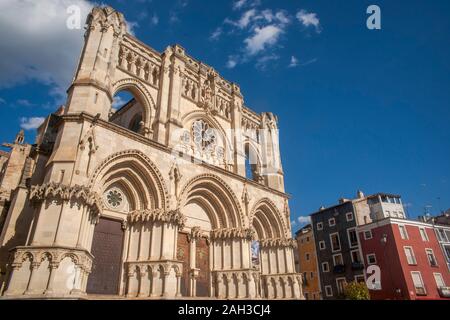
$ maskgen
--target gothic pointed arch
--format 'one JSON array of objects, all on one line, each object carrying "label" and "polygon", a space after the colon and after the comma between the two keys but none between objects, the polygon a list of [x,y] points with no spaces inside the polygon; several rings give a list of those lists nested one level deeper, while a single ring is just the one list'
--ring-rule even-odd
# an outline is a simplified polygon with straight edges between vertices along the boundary
[{"label": "gothic pointed arch", "polygon": [[114,96],[119,92],[125,90],[131,92],[135,98],[140,104],[142,107],[142,120],[144,123],[143,133],[146,137],[151,131],[152,125],[152,118],[156,112],[156,106],[154,101],[150,93],[146,87],[142,82],[137,79],[133,78],[125,78],[115,82],[112,86],[112,96]]},{"label": "gothic pointed arch", "polygon": [[286,226],[281,213],[277,208],[273,201],[268,198],[263,198],[254,204],[252,211],[251,209],[250,220],[252,225],[256,232],[257,236],[259,240],[268,239],[285,238],[289,238],[289,232]]},{"label": "gothic pointed arch", "polygon": [[169,196],[168,190],[160,172],[154,163],[144,154],[140,151],[136,150],[125,150],[111,155],[98,165],[89,180],[89,188],[101,194],[109,187],[115,184],[119,184],[128,192],[135,209],[159,208],[164,209],[168,208]]},{"label": "gothic pointed arch", "polygon": [[213,229],[228,228],[243,228],[245,223],[242,209],[236,196],[232,190],[222,178],[212,174],[204,174],[195,177],[186,183],[181,192],[178,207],[182,208],[190,203],[194,202],[201,206],[207,213]]}]

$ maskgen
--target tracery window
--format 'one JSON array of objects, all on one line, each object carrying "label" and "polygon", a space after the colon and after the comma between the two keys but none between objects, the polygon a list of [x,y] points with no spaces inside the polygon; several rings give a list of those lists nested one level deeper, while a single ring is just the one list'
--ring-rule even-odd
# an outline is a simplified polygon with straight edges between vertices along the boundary
[{"label": "tracery window", "polygon": [[121,192],[117,189],[112,189],[108,191],[106,195],[106,201],[108,206],[112,208],[116,208],[120,206],[123,200],[123,196]]},{"label": "tracery window", "polygon": [[217,137],[214,129],[209,126],[209,124],[202,120],[198,120],[193,123],[192,128],[193,141],[197,148],[203,151],[209,151],[213,150],[216,146],[217,142]]}]

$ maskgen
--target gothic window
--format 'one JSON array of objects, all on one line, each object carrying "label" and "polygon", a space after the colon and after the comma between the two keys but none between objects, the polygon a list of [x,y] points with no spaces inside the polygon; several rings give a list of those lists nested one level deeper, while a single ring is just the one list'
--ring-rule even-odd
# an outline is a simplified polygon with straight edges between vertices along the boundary
[{"label": "gothic window", "polygon": [[258,175],[257,161],[257,157],[254,151],[250,148],[249,144],[245,144],[245,174],[247,178],[256,181],[258,181],[259,176]]},{"label": "gothic window", "polygon": [[193,123],[192,128],[193,141],[197,148],[203,151],[209,151],[214,150],[217,143],[217,137],[214,129],[209,126],[204,120],[198,120]]}]

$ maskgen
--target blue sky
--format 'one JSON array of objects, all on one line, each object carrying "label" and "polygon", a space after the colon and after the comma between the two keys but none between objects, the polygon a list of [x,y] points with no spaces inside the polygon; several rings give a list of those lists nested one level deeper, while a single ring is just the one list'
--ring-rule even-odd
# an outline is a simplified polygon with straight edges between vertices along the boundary
[{"label": "blue sky", "polygon": [[[102,1],[123,12],[135,36],[161,52],[169,44],[179,43],[194,57],[214,67],[223,77],[240,85],[247,105],[256,111],[271,111],[278,115],[286,189],[292,196],[290,203],[295,230],[303,220],[297,218],[315,211],[322,205],[334,205],[339,197],[354,197],[359,188],[366,193],[385,192],[401,194],[411,217],[422,214],[427,204],[433,214],[450,207],[450,38],[449,1],[312,0],[294,1],[246,1],[142,0],[128,1]],[[34,129],[42,117],[64,102],[64,91],[70,82],[81,47],[83,31],[65,29],[66,7],[75,2],[85,14],[93,3],[81,0],[55,2],[48,0],[28,2],[25,10],[21,2],[6,0],[0,4],[0,53],[2,57],[0,64],[0,141],[11,141],[21,126],[26,129],[27,141],[33,142]],[[366,8],[374,3],[381,8],[382,30],[366,29]]]}]

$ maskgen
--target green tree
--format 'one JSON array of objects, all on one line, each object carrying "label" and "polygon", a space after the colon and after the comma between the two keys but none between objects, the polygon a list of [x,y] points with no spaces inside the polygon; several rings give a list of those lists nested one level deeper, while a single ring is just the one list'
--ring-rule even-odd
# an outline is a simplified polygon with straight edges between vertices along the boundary
[{"label": "green tree", "polygon": [[344,293],[345,299],[352,300],[370,300],[369,290],[364,282],[360,282],[352,281],[345,286]]}]

